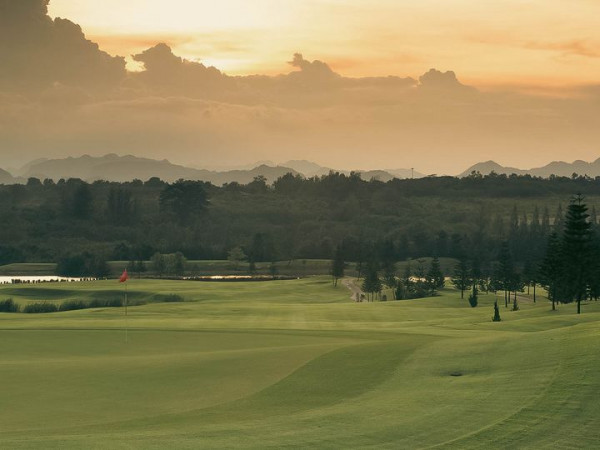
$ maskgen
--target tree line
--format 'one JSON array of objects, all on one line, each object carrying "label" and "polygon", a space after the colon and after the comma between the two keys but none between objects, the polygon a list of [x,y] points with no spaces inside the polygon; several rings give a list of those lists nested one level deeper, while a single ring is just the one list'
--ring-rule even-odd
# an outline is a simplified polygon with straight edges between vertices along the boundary
[{"label": "tree line", "polygon": [[[245,185],[231,183],[218,187],[207,183],[192,181],[164,182],[156,178],[126,183],[97,182],[89,183],[75,179],[57,181],[30,179],[26,185],[0,186],[0,265],[15,262],[59,262],[65,267],[86,267],[87,272],[103,273],[106,268],[101,262],[108,260],[133,261],[141,273],[144,269],[138,262],[150,261],[155,254],[170,255],[180,253],[187,259],[222,259],[241,254],[249,264],[297,259],[331,259],[338,248],[345,261],[356,261],[360,271],[365,273],[371,261],[418,259],[427,256],[476,259],[486,272],[505,241],[515,264],[521,268],[527,261],[536,261],[543,257],[548,236],[564,221],[561,203],[572,192],[580,191],[592,199],[600,194],[600,181],[583,177],[544,179],[512,176],[432,177],[418,180],[364,181],[356,174],[333,174],[307,179],[289,174],[269,185],[262,176]],[[594,227],[596,220],[593,206],[589,213]]]}]

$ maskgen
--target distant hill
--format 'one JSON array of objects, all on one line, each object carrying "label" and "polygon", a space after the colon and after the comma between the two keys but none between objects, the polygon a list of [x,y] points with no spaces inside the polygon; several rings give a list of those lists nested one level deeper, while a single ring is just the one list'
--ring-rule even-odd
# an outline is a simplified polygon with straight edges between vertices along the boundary
[{"label": "distant hill", "polygon": [[13,176],[8,172],[6,170],[0,169],[0,184],[11,184],[15,182],[15,180]]},{"label": "distant hill", "polygon": [[461,177],[465,177],[469,175],[474,172],[478,172],[484,175],[488,175],[492,172],[499,174],[504,174],[508,175],[515,174],[521,175],[526,173],[526,171],[515,168],[509,167],[505,167],[495,162],[490,160],[485,162],[478,163],[470,167],[465,171],[458,176]]},{"label": "distant hill", "polygon": [[[328,175],[331,171],[349,174],[350,171],[339,170],[321,166],[311,161],[301,160],[288,161],[282,165],[275,165],[256,163],[255,167],[241,168],[219,171],[188,167],[174,164],[166,160],[156,160],[128,155],[123,157],[112,153],[101,157],[95,157],[87,155],[60,159],[41,159],[33,161],[20,169],[19,173],[23,179],[34,177],[41,179],[50,178],[56,181],[61,179],[80,178],[89,182],[100,180],[123,182],[138,179],[145,181],[153,177],[157,177],[165,181],[170,182],[180,179],[200,180],[210,182],[218,186],[231,182],[246,184],[252,181],[256,176],[264,176],[269,183],[288,173],[310,177]],[[408,168],[391,171],[381,170],[359,171],[361,178],[367,181],[374,179],[385,182],[395,178],[410,178],[411,172]],[[423,177],[421,173],[415,172],[415,177]]]},{"label": "distant hill", "polygon": [[[293,160],[283,163],[283,166],[292,168],[307,177],[328,175],[331,171],[347,174],[351,172],[347,170],[340,170],[321,166],[313,162],[304,160]],[[376,179],[383,182],[386,182],[395,178],[410,178],[413,174],[411,169],[397,169],[393,170],[374,170],[366,171],[356,170],[356,172],[360,173],[363,180],[368,181],[372,179]],[[415,171],[413,176],[416,178],[423,178],[425,175]]]},{"label": "distant hill", "polygon": [[330,170],[331,171],[341,172],[330,168],[321,166],[313,162],[305,160],[293,160],[285,162],[281,165],[292,168],[298,172],[309,178],[311,177],[318,176],[318,177],[329,174]]},{"label": "distant hill", "polygon": [[526,170],[503,166],[493,161],[489,161],[476,164],[459,175],[459,177],[464,177],[469,175],[474,171],[481,173],[483,175],[487,175],[492,172],[509,175],[512,174],[523,175],[527,174],[538,177],[547,178],[553,175],[570,177],[575,173],[579,175],[586,175],[593,178],[600,175],[600,159],[593,162],[587,162],[579,160],[569,163],[560,161],[556,161],[542,167]]},{"label": "distant hill", "polygon": [[170,182],[180,179],[198,180],[210,182],[216,185],[232,182],[236,182],[245,184],[251,182],[256,176],[263,175],[269,183],[288,173],[298,174],[294,169],[285,167],[262,165],[249,170],[234,170],[221,172],[196,169],[173,164],[166,160],[162,161],[132,156],[120,156],[112,154],[101,157],[94,157],[87,155],[62,159],[42,160],[28,164],[23,172],[23,177],[51,178],[55,180],[73,178],[80,178],[87,181],[104,180],[121,182],[139,179],[144,181],[154,177]]}]

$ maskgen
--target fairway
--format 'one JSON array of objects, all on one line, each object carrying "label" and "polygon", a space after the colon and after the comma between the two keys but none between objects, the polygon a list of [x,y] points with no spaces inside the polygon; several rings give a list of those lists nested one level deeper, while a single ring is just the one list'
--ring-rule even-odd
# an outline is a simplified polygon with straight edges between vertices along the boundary
[{"label": "fairway", "polygon": [[[353,303],[345,286],[333,288],[328,277],[255,283],[213,283],[182,281],[129,280],[129,299],[147,304],[130,308],[126,320],[123,308],[103,308],[47,314],[0,314],[0,448],[158,448],[593,448],[600,442],[600,375],[600,304],[585,303],[581,317],[575,314],[575,305],[560,305],[554,313],[545,298],[535,304],[524,295],[520,300],[521,311],[513,312],[501,307],[502,323],[491,323],[495,295],[481,295],[479,307],[471,309],[456,290],[446,289],[436,298],[393,302]],[[86,300],[119,296],[124,292],[116,281],[0,286],[0,301],[10,297],[22,305],[41,301]],[[160,303],[160,299],[173,293],[184,298],[184,303]]]}]

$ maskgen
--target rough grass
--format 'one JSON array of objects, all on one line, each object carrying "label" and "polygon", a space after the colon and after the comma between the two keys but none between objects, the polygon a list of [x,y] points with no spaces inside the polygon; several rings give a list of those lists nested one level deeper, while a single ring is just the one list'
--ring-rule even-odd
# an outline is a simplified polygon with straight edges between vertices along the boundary
[{"label": "rough grass", "polygon": [[[122,309],[105,308],[34,315],[0,313],[0,378],[5,388],[0,391],[0,448],[428,448],[594,448],[600,439],[600,386],[599,305],[595,302],[584,305],[584,315],[576,316],[574,305],[562,305],[553,313],[547,300],[535,305],[525,297],[520,299],[520,312],[501,307],[502,323],[491,323],[494,295],[481,295],[479,307],[473,308],[452,289],[437,298],[387,303],[352,303],[344,286],[334,289],[326,277],[263,283],[211,283],[131,280],[128,293],[140,299],[173,295],[184,296],[186,303],[156,303],[130,308],[127,320]],[[119,285],[112,282],[0,287],[0,299],[11,297],[22,304],[45,297],[87,300],[120,294]],[[125,344],[125,324],[130,330]]]}]

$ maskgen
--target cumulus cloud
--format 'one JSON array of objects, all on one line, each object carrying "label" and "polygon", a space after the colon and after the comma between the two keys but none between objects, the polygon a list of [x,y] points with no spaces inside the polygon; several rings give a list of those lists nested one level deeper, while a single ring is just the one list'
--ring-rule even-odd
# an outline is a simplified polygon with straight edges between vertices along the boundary
[{"label": "cumulus cloud", "polygon": [[97,87],[114,85],[126,76],[124,58],[110,56],[100,50],[96,44],[86,39],[80,27],[68,20],[58,18],[53,20],[47,14],[48,0],[0,0],[0,84],[5,89],[21,89],[44,88],[58,82],[64,84]]},{"label": "cumulus cloud", "polygon": [[109,56],[86,38],[80,27],[67,20],[48,18],[46,0],[0,0],[0,152],[7,163],[16,164],[35,158],[86,154],[129,153],[199,165],[247,164],[257,160],[313,159],[330,167],[357,168],[415,167],[422,171],[458,173],[473,162],[505,156],[501,162],[516,165],[540,165],[552,159],[564,159],[577,150],[581,159],[596,159],[597,143],[600,139],[600,95],[597,87],[582,89],[570,99],[535,97],[514,93],[483,93],[460,82],[455,73],[432,69],[418,79],[396,76],[352,78],[344,76],[322,60],[311,60],[298,53],[292,56],[289,73],[273,76],[230,76],[213,67],[177,56],[167,44],[157,44],[132,57],[144,67],[141,72],[127,73],[123,58]]}]

